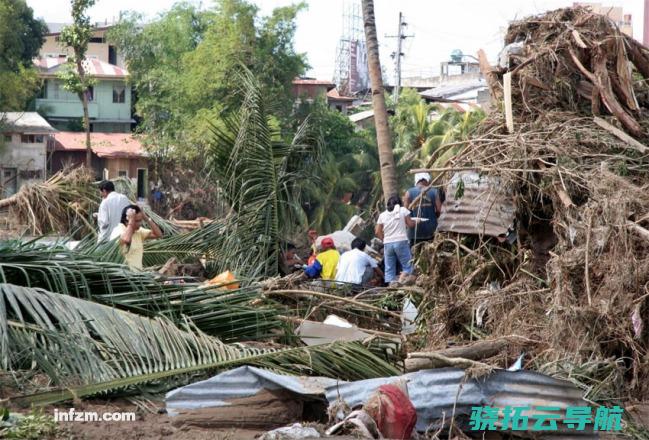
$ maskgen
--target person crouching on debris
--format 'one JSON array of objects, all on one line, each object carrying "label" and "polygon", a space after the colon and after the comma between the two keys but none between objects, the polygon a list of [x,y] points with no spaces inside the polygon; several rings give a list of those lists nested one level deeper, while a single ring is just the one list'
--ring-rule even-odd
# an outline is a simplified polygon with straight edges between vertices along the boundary
[{"label": "person crouching on debris", "polygon": [[308,278],[316,278],[319,276],[324,280],[331,280],[335,279],[338,264],[340,257],[340,253],[336,250],[334,242],[331,237],[324,237],[320,245],[321,251],[316,257],[314,262],[306,267],[304,272]]},{"label": "person crouching on debris", "polygon": [[407,228],[414,228],[418,222],[410,217],[410,211],[402,206],[401,199],[397,196],[391,196],[387,202],[387,209],[379,215],[375,231],[375,235],[383,241],[384,247],[385,279],[385,283],[394,285],[398,284],[396,279],[397,273],[397,260],[402,265],[402,273],[399,282],[404,282],[409,281],[413,271],[411,260],[412,256],[408,239]]},{"label": "person crouching on debris", "polygon": [[[124,257],[126,264],[133,270],[143,270],[143,261],[144,241],[162,237],[162,232],[158,226],[148,217],[139,206],[131,204],[125,207],[122,212],[120,224],[114,228],[110,238],[119,240],[120,251]],[[142,228],[141,225],[144,220],[150,225],[151,229]]]},{"label": "person crouching on debris", "polygon": [[414,228],[408,230],[408,237],[410,241],[410,245],[413,246],[420,242],[432,240],[437,226],[437,219],[441,212],[442,206],[440,196],[435,188],[429,188],[431,177],[429,173],[424,172],[415,174],[415,186],[409,189],[406,193],[404,197],[405,206],[411,211],[411,217],[421,219],[421,223],[417,224]]},{"label": "person crouching on debris", "polygon": [[97,216],[99,230],[97,239],[99,243],[108,240],[114,228],[120,224],[120,220],[123,209],[131,203],[126,196],[115,191],[114,182],[105,180],[99,183],[100,195],[102,199]]},{"label": "person crouching on debris", "polygon": [[283,248],[280,254],[279,269],[281,275],[284,276],[288,275],[300,269],[303,263],[301,259],[297,254],[295,245],[288,243]]},{"label": "person crouching on debris", "polygon": [[336,275],[336,281],[341,282],[350,283],[358,285],[368,285],[376,272],[378,276],[383,277],[383,273],[378,267],[377,261],[364,252],[366,246],[366,242],[359,238],[355,238],[351,243],[351,250],[345,252],[341,255],[338,263],[338,267]]}]

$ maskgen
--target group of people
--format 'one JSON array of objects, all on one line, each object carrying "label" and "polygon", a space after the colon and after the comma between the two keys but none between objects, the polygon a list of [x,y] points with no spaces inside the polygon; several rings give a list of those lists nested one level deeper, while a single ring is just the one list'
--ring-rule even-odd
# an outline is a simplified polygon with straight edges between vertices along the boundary
[{"label": "group of people", "polygon": [[[362,285],[366,285],[376,278],[383,279],[386,284],[410,282],[413,271],[411,247],[418,243],[432,239],[437,226],[437,219],[441,211],[442,198],[437,190],[430,187],[430,174],[418,172],[415,176],[415,185],[406,192],[403,201],[397,194],[387,200],[386,210],[379,215],[374,234],[383,242],[383,270],[377,260],[364,252],[367,244],[362,238],[355,238],[351,243],[351,249],[341,255],[331,237],[323,238],[318,249],[316,243],[318,235],[314,229],[308,233],[311,244],[311,254],[306,265],[302,265],[291,244],[285,248],[281,266],[282,272],[288,272],[294,267],[303,267],[306,277]],[[97,217],[99,227],[98,242],[117,239],[126,264],[133,270],[143,270],[144,241],[162,237],[162,231],[145,213],[141,207],[133,203],[124,195],[117,192],[112,181],[102,181],[98,187],[102,198]],[[151,229],[142,227],[143,222],[147,222]]]},{"label": "group of people", "polygon": [[351,250],[345,252],[341,255],[338,251],[331,236],[323,238],[320,244],[320,249],[315,249],[315,231],[309,231],[309,237],[312,242],[312,255],[304,270],[306,277],[363,285],[367,285],[375,275],[382,277],[384,282],[389,285],[411,282],[413,275],[412,253],[411,247],[418,243],[432,240],[437,226],[437,219],[441,212],[443,197],[436,189],[430,187],[431,176],[427,173],[417,173],[415,177],[415,185],[406,192],[403,200],[397,195],[390,197],[387,202],[386,210],[379,215],[374,233],[383,243],[383,271],[378,261],[364,252],[367,243],[358,237],[351,242]]},{"label": "group of people", "polygon": [[[104,242],[110,240],[117,239],[126,264],[133,270],[143,270],[144,241],[162,237],[162,231],[145,213],[140,206],[134,204],[124,195],[116,191],[112,181],[102,181],[99,186],[100,195],[102,199],[97,216],[99,229],[98,242]],[[142,222],[147,222],[151,229],[142,227]]]}]

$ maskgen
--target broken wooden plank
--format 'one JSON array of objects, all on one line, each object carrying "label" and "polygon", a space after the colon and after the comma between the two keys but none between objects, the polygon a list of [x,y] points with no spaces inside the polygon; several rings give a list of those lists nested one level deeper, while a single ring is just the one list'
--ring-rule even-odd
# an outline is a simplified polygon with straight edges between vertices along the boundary
[{"label": "broken wooden plank", "polygon": [[508,72],[503,75],[504,91],[504,101],[505,109],[506,125],[509,133],[513,133],[514,131],[513,113],[512,104],[511,73],[512,72]]},{"label": "broken wooden plank", "polygon": [[493,68],[488,61],[487,56],[484,50],[480,49],[478,52],[479,69],[488,84],[491,96],[495,102],[499,101],[501,97],[501,87],[496,73]]},{"label": "broken wooden plank", "polygon": [[649,230],[646,229],[631,221],[627,221],[626,225],[639,235],[641,237],[648,241],[649,241]]},{"label": "broken wooden plank", "polygon": [[605,120],[596,116],[592,119],[598,126],[606,130],[615,136],[619,139],[627,143],[629,147],[638,151],[644,154],[649,150],[649,148],[638,141],[623,131],[609,123]]},{"label": "broken wooden plank", "polygon": [[513,342],[507,338],[486,341],[480,341],[469,345],[449,348],[432,352],[416,352],[410,353],[405,361],[405,368],[407,372],[417,371],[423,369],[436,368],[449,365],[448,359],[452,359],[456,366],[459,363],[463,362],[467,364],[474,361],[487,358],[498,354],[509,345]]}]

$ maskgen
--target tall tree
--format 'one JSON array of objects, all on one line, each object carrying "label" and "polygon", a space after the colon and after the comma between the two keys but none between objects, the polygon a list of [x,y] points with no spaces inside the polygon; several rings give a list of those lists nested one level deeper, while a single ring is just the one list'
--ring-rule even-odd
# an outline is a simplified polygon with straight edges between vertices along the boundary
[{"label": "tall tree", "polygon": [[372,90],[372,98],[379,156],[383,194],[386,201],[390,196],[398,194],[398,189],[395,164],[391,141],[384,91],[379,54],[379,48],[375,20],[373,0],[362,0],[362,7],[367,48],[369,72]]},{"label": "tall tree", "polygon": [[94,84],[93,78],[86,74],[85,69],[83,65],[92,33],[92,28],[87,10],[94,5],[95,0],[71,0],[71,13],[73,20],[72,24],[63,28],[60,39],[62,46],[72,48],[73,53],[68,59],[70,63],[60,76],[64,83],[64,88],[77,94],[82,103],[83,111],[83,122],[86,135],[86,167],[91,168],[92,152],[91,148],[88,103],[89,88]]},{"label": "tall tree", "polygon": [[32,59],[37,55],[44,40],[43,36],[46,31],[45,23],[33,18],[33,11],[24,0],[0,0],[0,107],[1,111],[14,110],[25,110],[27,103],[34,95],[40,86],[40,81],[33,66]]},{"label": "tall tree", "polygon": [[295,18],[304,4],[277,8],[268,16],[260,16],[258,7],[246,0],[217,0],[212,8],[200,10],[188,3],[180,3],[154,21],[143,25],[140,17],[129,13],[109,36],[125,56],[129,68],[130,80],[137,94],[136,112],[142,121],[139,128],[154,145],[164,151],[167,145],[175,157],[192,158],[203,153],[210,134],[208,121],[213,121],[238,109],[239,73],[242,67],[249,69],[260,82],[260,86],[273,104],[272,113],[288,121],[292,109],[291,84],[295,77],[304,73],[306,66],[305,56],[296,52],[294,48]]}]

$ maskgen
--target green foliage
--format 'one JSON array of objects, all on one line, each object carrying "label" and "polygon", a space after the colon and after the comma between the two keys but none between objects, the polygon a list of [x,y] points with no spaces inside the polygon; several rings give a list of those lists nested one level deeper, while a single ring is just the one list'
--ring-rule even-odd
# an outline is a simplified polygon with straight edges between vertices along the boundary
[{"label": "green foliage", "polygon": [[32,410],[29,414],[25,415],[17,413],[9,413],[8,409],[4,408],[1,412],[3,417],[0,421],[0,438],[10,439],[33,440],[39,440],[47,438],[54,438],[58,431],[58,427],[52,416],[43,412],[42,410]]},{"label": "green foliage", "polygon": [[0,71],[9,71],[18,72],[20,67],[27,68],[32,67],[32,58],[38,55],[39,50],[42,45],[46,31],[46,24],[41,20],[34,19],[32,10],[24,0],[0,0]]},{"label": "green foliage", "polygon": [[398,374],[396,369],[371,353],[359,343],[336,343],[319,346],[276,349],[263,349],[237,344],[228,345],[195,329],[189,321],[182,329],[163,318],[151,319],[81,299],[37,289],[0,283],[0,365],[11,371],[27,367],[46,374],[59,390],[14,399],[23,404],[33,403],[42,405],[72,398],[77,398],[112,390],[125,390],[131,387],[162,380],[160,386],[166,389],[190,380],[192,374],[229,369],[241,365],[252,365],[287,373],[321,375],[344,380],[354,380]]},{"label": "green foliage", "polygon": [[58,75],[62,82],[65,89],[80,96],[88,91],[89,87],[95,83],[94,79],[86,74],[81,64],[85,59],[89,41],[92,35],[92,27],[89,16],[87,14],[87,10],[94,5],[95,0],[71,0],[71,13],[73,20],[72,24],[63,28],[59,37],[61,46],[72,48],[73,54],[69,57],[67,66]]},{"label": "green foliage", "polygon": [[275,319],[276,310],[268,307],[251,307],[247,304],[255,294],[254,289],[243,289],[236,292],[225,292],[188,283],[179,285],[164,285],[153,272],[133,272],[122,264],[104,261],[96,248],[83,242],[72,252],[60,246],[50,247],[33,243],[6,241],[0,244],[0,282],[29,287],[40,287],[49,291],[85,299],[151,317],[161,315],[181,326],[188,317],[201,331],[228,341],[267,337],[272,330],[280,327],[281,323]]},{"label": "green foliage", "polygon": [[427,104],[414,89],[404,89],[402,93],[394,115],[391,119],[391,125],[396,135],[396,145],[395,152],[401,155],[403,159],[411,161],[412,165],[428,166],[434,163],[439,167],[462,150],[462,145],[456,145],[446,148],[445,145],[466,139],[473,130],[485,116],[484,112],[480,110],[460,113],[452,109],[440,110],[435,117],[430,118],[437,109],[434,105]]},{"label": "green foliage", "polygon": [[299,211],[298,186],[309,177],[309,171],[318,154],[308,128],[308,120],[299,126],[294,136],[285,142],[270,114],[271,105],[258,80],[244,68],[243,73],[237,75],[242,103],[237,113],[224,118],[222,126],[213,125],[213,139],[209,152],[209,167],[216,182],[233,211],[233,215],[226,222],[221,235],[223,240],[219,256],[223,268],[236,269],[250,277],[277,274],[281,239],[291,235],[299,221],[295,214]]},{"label": "green foliage", "polygon": [[0,111],[16,111],[25,110],[27,104],[33,97],[40,87],[41,82],[38,77],[32,63],[32,58],[38,55],[39,50],[43,42],[43,36],[46,32],[46,27],[43,21],[34,19],[32,10],[24,0],[0,0]]},{"label": "green foliage", "polygon": [[305,56],[294,51],[295,15],[305,6],[299,5],[275,9],[269,17],[260,17],[256,6],[244,0],[219,0],[213,8],[202,11],[187,3],[179,3],[157,20],[143,25],[141,16],[131,13],[124,15],[121,22],[109,33],[109,37],[124,54],[129,67],[130,78],[138,97],[135,108],[142,121],[139,130],[147,135],[148,143],[174,157],[191,159],[204,154],[207,148],[210,128],[222,115],[227,116],[238,108],[237,91],[240,87],[238,74],[244,67],[255,73],[263,92],[275,106],[275,113],[283,120],[288,118],[291,110],[291,83],[293,78],[303,73],[306,68]]},{"label": "green foliage", "polygon": [[0,71],[0,108],[4,111],[21,111],[26,109],[28,103],[35,95],[41,86],[41,81],[34,68],[26,68],[20,65],[17,71]]}]

